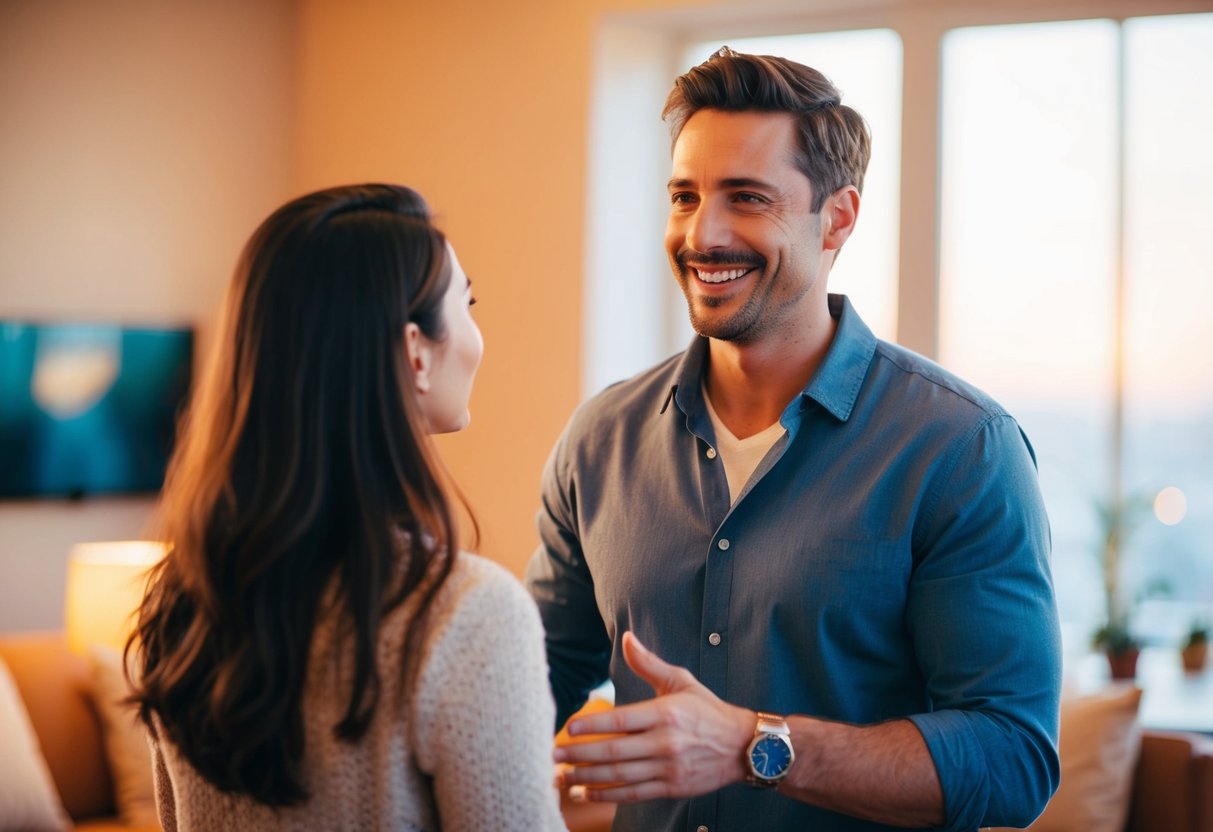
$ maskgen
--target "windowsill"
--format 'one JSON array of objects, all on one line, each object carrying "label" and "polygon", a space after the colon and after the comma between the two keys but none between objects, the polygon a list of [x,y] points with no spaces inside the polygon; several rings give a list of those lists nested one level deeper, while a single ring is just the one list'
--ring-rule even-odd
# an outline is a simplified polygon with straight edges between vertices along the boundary
[{"label": "windowsill", "polygon": [[[1126,680],[1123,684],[1134,683],[1144,691],[1139,712],[1143,728],[1154,730],[1192,731],[1213,734],[1213,664],[1207,664],[1204,670],[1196,673],[1186,673],[1182,668],[1178,647],[1146,647],[1140,652],[1136,680]],[[1067,681],[1076,693],[1092,693],[1111,682],[1107,660],[1103,653],[1089,652],[1075,658],[1066,669]]]}]

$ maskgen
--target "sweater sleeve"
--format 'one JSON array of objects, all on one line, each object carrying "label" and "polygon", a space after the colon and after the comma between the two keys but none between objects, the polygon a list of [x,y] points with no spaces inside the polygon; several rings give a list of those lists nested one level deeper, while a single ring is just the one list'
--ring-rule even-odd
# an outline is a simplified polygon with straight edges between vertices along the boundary
[{"label": "sweater sleeve", "polygon": [[554,705],[548,685],[542,627],[535,605],[515,578],[496,564],[472,556],[466,583],[456,588],[453,603],[438,612],[418,680],[414,719],[418,764],[433,780],[434,797],[443,830],[565,830],[553,781],[552,732]]}]

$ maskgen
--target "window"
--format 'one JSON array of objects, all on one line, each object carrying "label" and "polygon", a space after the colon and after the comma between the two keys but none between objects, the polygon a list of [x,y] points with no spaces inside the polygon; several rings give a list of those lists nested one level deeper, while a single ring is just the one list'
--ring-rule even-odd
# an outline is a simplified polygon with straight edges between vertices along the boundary
[{"label": "window", "polygon": [[[1105,614],[1097,557],[1103,535],[1097,505],[1121,495],[1129,507],[1124,535],[1124,597],[1130,603],[1153,594],[1194,605],[1213,596],[1213,330],[1201,318],[1213,309],[1213,94],[1204,81],[1213,72],[1213,15],[958,28],[943,40],[940,356],[943,364],[988,390],[1018,417],[1035,446],[1054,532],[1054,566],[1063,620],[1097,621]],[[1156,607],[1135,629],[1161,639],[1187,625],[1185,606]],[[1159,617],[1158,609],[1175,611],[1178,621]]]},{"label": "window", "polygon": [[[1135,595],[1166,587],[1170,618],[1146,615],[1157,639],[1172,639],[1198,608],[1213,613],[1213,326],[1206,321],[1213,306],[1213,88],[1213,15],[1175,14],[1208,6],[1183,0],[1077,0],[1061,12],[1006,0],[962,8],[940,4],[828,4],[781,19],[760,18],[742,5],[617,15],[602,24],[597,48],[586,263],[586,396],[683,348],[689,337],[683,300],[668,270],[662,245],[670,138],[657,118],[673,77],[721,45],[790,56],[826,71],[873,127],[874,149],[859,225],[831,278],[831,289],[846,292],[879,335],[925,353],[991,393],[1018,417],[1035,446],[1054,533],[1054,568],[1062,615],[1084,639],[1103,614],[1098,567],[1099,525],[1095,507],[1119,486],[1125,496],[1160,497],[1157,509],[1139,511],[1128,545],[1127,578]],[[1150,16],[1109,20],[1109,13]]]}]

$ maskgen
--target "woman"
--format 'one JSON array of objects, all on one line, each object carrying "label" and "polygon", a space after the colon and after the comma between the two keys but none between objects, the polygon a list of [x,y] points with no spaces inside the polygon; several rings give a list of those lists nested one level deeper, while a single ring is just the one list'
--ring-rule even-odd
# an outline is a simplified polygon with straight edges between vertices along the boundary
[{"label": "woman", "polygon": [[402,186],[368,185],[328,189],[291,201],[270,216],[251,237],[236,268],[211,368],[194,395],[161,497],[167,556],[153,574],[129,650],[138,649],[136,700],[151,732],[160,816],[166,829],[564,829],[552,783],[551,736],[555,710],[548,689],[541,626],[532,601],[513,577],[489,561],[459,551],[458,530],[427,434],[459,430],[468,423],[467,403],[484,344],[470,313],[470,283],[418,194]]}]

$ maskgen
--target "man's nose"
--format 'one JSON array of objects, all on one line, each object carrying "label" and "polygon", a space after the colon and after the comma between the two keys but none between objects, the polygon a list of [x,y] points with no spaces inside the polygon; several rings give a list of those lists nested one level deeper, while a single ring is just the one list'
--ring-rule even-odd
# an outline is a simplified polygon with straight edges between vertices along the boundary
[{"label": "man's nose", "polygon": [[731,232],[725,211],[708,200],[703,200],[689,219],[686,236],[686,245],[693,250],[704,252],[717,248],[728,247],[730,240]]}]

